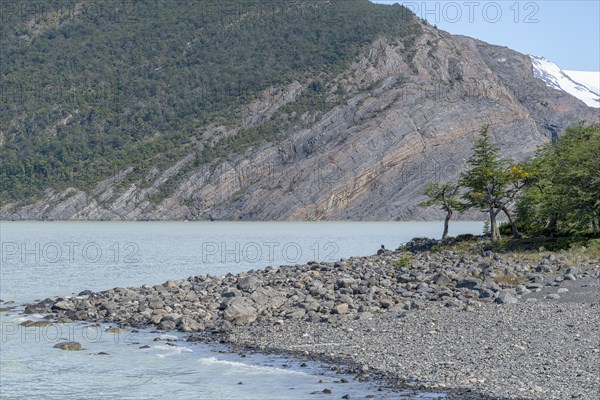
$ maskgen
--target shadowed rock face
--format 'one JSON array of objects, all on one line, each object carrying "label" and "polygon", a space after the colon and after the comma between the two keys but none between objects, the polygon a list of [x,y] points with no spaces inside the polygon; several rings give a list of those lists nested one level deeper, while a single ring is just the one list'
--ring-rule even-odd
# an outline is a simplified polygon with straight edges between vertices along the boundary
[{"label": "shadowed rock face", "polygon": [[[423,25],[423,32],[416,40],[416,53],[405,52],[403,45],[390,39],[378,39],[355,63],[328,85],[324,97],[338,100],[325,110],[312,110],[301,116],[302,125],[285,132],[285,140],[252,148],[235,160],[215,166],[201,166],[184,175],[159,205],[149,200],[173,175],[193,161],[193,155],[173,162],[173,166],[166,171],[150,170],[147,176],[152,185],[137,183],[123,187],[119,184],[134,168],[128,168],[88,193],[72,188],[60,193],[49,189],[42,200],[30,205],[9,204],[0,209],[1,219],[98,220],[347,220],[414,220],[440,218],[439,211],[416,206],[423,199],[417,193],[428,181],[457,180],[482,125],[490,125],[492,135],[507,157],[517,160],[533,155],[536,148],[580,120],[598,121],[598,112],[566,93],[548,87],[534,76],[529,57],[504,47],[490,45],[468,37],[456,36]],[[309,84],[295,82],[285,87],[271,89],[258,100],[247,105],[240,114],[240,127],[260,124],[273,118],[284,105],[293,103]]]}]

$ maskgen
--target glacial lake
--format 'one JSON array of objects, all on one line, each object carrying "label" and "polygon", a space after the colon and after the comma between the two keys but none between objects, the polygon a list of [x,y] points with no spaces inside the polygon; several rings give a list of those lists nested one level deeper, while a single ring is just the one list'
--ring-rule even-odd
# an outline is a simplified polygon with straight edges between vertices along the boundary
[{"label": "glacial lake", "polygon": [[[376,394],[377,398],[401,398],[398,394],[374,391],[370,383],[349,383],[341,389],[334,381],[340,379],[321,364],[299,369],[299,361],[283,357],[252,355],[245,357],[221,352],[214,346],[178,342],[178,347],[166,346],[164,341],[153,341],[160,335],[149,330],[123,335],[112,335],[104,332],[104,327],[92,329],[82,324],[65,324],[47,328],[23,328],[18,323],[35,316],[20,315],[24,303],[53,296],[73,296],[86,289],[98,291],[112,288],[152,284],[204,274],[221,275],[274,265],[294,265],[314,260],[336,261],[342,258],[375,254],[382,244],[391,250],[414,237],[440,237],[442,222],[94,222],[0,222],[0,300],[14,301],[15,311],[0,312],[1,337],[0,348],[0,398],[21,399],[39,398],[56,399],[118,398],[123,399],[278,399],[330,399],[349,394],[351,398],[364,398],[368,394]],[[450,235],[465,233],[481,234],[483,222],[452,222]],[[85,349],[79,352],[64,352],[51,347],[64,339],[80,341]],[[323,391],[323,387],[336,388],[334,395],[308,393]],[[99,352],[107,352],[107,356],[92,355]],[[150,349],[140,350],[141,345],[149,345]],[[181,336],[174,332],[165,338]]]}]

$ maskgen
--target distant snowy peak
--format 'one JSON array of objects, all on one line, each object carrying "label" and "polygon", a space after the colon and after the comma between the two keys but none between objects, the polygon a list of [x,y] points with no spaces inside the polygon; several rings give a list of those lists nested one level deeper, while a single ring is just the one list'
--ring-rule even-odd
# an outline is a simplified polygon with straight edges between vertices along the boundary
[{"label": "distant snowy peak", "polygon": [[581,100],[587,105],[591,107],[600,108],[600,72],[563,71],[555,64],[542,57],[530,56],[534,67],[534,76],[539,79],[543,80],[547,86],[564,91]]}]

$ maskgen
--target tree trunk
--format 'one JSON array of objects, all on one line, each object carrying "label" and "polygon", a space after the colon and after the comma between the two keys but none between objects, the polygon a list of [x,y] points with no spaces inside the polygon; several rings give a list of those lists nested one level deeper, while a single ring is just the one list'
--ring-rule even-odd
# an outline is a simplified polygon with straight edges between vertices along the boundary
[{"label": "tree trunk", "polygon": [[447,214],[445,219],[444,228],[442,239],[446,239],[448,235],[449,226],[449,222],[453,214],[453,212],[451,209],[447,211]]},{"label": "tree trunk", "polygon": [[505,214],[509,220],[510,225],[511,223],[512,234],[513,238],[520,238],[521,236],[520,232],[519,232],[514,220],[512,218],[507,208],[503,206],[502,210]]},{"label": "tree trunk", "polygon": [[556,231],[557,221],[558,223],[558,217],[554,214],[548,222],[544,230],[546,235],[553,237]]},{"label": "tree trunk", "polygon": [[496,222],[497,213],[494,208],[490,208],[489,212],[490,218],[490,224],[491,240],[494,241],[498,240],[501,236]]}]

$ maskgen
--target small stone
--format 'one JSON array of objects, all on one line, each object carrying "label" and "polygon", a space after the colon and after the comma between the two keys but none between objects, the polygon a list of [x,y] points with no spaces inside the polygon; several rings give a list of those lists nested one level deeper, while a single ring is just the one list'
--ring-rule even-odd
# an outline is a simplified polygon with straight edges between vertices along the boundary
[{"label": "small stone", "polygon": [[558,294],[566,293],[570,290],[566,288],[559,288],[557,292],[558,292]]},{"label": "small stone", "polygon": [[332,392],[330,389],[326,388],[324,389],[323,389],[322,393],[325,394],[331,394]]},{"label": "small stone", "polygon": [[537,291],[541,289],[543,286],[541,283],[533,282],[526,284],[526,289]]},{"label": "small stone", "polygon": [[555,300],[560,299],[560,295],[558,294],[553,293],[548,295],[547,294],[546,298],[549,299]]},{"label": "small stone", "polygon": [[298,309],[291,311],[286,314],[286,318],[291,319],[299,319],[303,318],[306,314],[305,310],[301,309]]},{"label": "small stone", "polygon": [[492,298],[495,296],[495,292],[493,290],[486,288],[480,292],[480,298]]},{"label": "small stone", "polygon": [[345,314],[348,312],[349,306],[347,303],[341,303],[334,307],[334,312],[337,314]]},{"label": "small stone", "polygon": [[576,280],[576,277],[572,274],[568,273],[570,274],[566,274],[564,277],[565,280],[574,281]]},{"label": "small stone", "polygon": [[529,291],[524,285],[518,285],[515,289],[517,294],[521,295],[524,294],[530,293],[530,289]]},{"label": "small stone", "polygon": [[380,300],[380,304],[382,308],[388,308],[392,306],[393,306],[394,303],[391,300],[384,298]]},{"label": "small stone", "polygon": [[241,297],[243,297],[242,296],[241,292],[236,289],[225,289],[222,293],[222,297],[226,298]]},{"label": "small stone", "polygon": [[552,272],[552,268],[548,265],[544,264],[541,264],[534,270],[539,273],[539,272],[548,273]]},{"label": "small stone", "polygon": [[426,293],[431,291],[427,283],[422,282],[418,284],[416,290],[417,293]]}]

